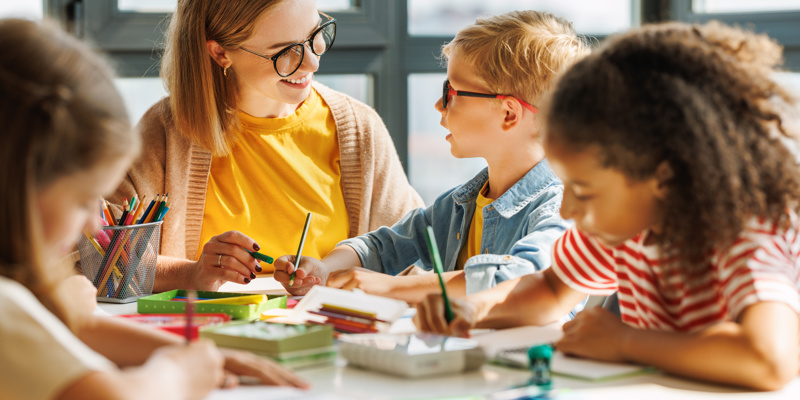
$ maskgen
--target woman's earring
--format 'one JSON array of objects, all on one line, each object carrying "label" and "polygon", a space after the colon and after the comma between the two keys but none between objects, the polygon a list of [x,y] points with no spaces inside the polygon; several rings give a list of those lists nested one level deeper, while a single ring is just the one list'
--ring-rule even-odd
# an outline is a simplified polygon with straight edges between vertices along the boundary
[{"label": "woman's earring", "polygon": [[227,71],[228,67],[227,66],[223,68],[223,74],[226,78],[227,76]]}]

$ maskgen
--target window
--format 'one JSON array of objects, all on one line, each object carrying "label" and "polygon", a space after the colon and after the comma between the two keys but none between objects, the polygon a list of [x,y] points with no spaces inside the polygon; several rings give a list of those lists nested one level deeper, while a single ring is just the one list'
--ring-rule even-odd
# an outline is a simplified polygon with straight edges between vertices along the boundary
[{"label": "window", "polygon": [[584,34],[605,35],[630,28],[634,22],[634,3],[630,0],[609,0],[605,1],[587,0],[558,1],[544,0],[505,0],[488,2],[483,0],[409,0],[408,5],[409,14],[408,31],[410,35],[421,36],[453,36],[463,27],[474,22],[477,17],[500,14],[511,11],[529,9],[549,12],[563,17],[572,22],[576,30]]},{"label": "window", "polygon": [[[117,7],[120,11],[146,13],[166,13],[173,12],[177,6],[177,0],[117,0]],[[327,11],[341,11],[354,9],[356,4],[351,0],[318,0],[317,5],[320,10]]]},{"label": "window", "polygon": [[796,0],[762,0],[758,1],[748,0],[695,0],[692,4],[692,10],[696,13],[739,13],[768,12],[777,11],[800,10],[800,3]]},{"label": "window", "polygon": [[8,1],[0,2],[0,18],[22,18],[34,20],[38,20],[42,18],[43,14],[43,4],[42,0],[18,0],[16,1]]}]

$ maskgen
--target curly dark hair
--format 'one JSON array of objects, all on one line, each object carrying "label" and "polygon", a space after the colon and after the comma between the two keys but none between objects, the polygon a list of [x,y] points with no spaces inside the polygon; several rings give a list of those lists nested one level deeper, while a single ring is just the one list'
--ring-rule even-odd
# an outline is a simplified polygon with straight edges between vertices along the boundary
[{"label": "curly dark hair", "polygon": [[610,38],[593,54],[576,64],[561,77],[543,108],[546,138],[579,150],[596,145],[602,166],[619,170],[633,181],[654,177],[658,166],[665,162],[673,174],[665,183],[667,194],[660,204],[663,211],[662,232],[657,241],[663,255],[668,248],[679,249],[673,264],[691,276],[705,268],[712,252],[730,247],[752,219],[758,217],[788,225],[787,210],[797,210],[800,191],[800,168],[783,142],[794,135],[782,124],[780,106],[794,105],[795,99],[771,79],[774,68],[782,62],[782,48],[766,36],[727,26],[715,21],[701,26],[673,22],[647,26]]}]

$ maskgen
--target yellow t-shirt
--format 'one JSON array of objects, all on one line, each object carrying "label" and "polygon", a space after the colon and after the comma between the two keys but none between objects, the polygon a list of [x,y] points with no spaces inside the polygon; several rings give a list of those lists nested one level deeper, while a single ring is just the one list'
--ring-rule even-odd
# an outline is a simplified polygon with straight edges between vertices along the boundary
[{"label": "yellow t-shirt", "polygon": [[457,262],[456,269],[463,270],[465,263],[470,257],[481,254],[481,243],[483,224],[483,208],[492,203],[495,199],[485,197],[484,194],[488,192],[488,180],[479,193],[476,199],[476,205],[470,226],[467,242],[461,248]]},{"label": "yellow t-shirt", "polygon": [[[240,112],[243,131],[231,154],[223,158],[213,157],[208,184],[198,257],[204,244],[214,236],[232,230],[237,230],[254,239],[261,246],[261,252],[275,258],[296,253],[307,213],[313,213],[303,252],[304,256],[320,258],[333,249],[338,242],[348,237],[349,221],[341,186],[340,155],[335,123],[331,110],[318,93],[314,90],[294,114],[282,118],[257,118]],[[261,264],[266,271],[271,270],[267,264]]]}]

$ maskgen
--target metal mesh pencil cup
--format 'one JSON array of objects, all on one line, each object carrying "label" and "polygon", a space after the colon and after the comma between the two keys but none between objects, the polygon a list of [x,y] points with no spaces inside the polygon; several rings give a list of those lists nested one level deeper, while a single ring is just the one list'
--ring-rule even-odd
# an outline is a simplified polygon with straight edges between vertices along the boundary
[{"label": "metal mesh pencil cup", "polygon": [[154,282],[162,221],[143,224],[122,226],[105,226],[92,238],[85,235],[80,238],[78,244],[83,274],[97,287],[97,300],[101,302],[126,303],[134,301],[139,297],[151,294]]}]

